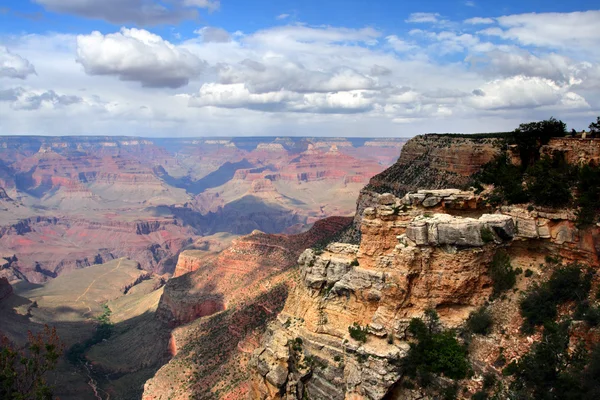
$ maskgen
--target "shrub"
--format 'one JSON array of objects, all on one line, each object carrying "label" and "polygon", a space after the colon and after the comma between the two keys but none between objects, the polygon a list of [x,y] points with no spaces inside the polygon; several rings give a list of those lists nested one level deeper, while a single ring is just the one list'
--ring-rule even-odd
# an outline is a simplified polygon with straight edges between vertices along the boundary
[{"label": "shrub", "polygon": [[493,232],[487,227],[485,226],[481,228],[481,237],[484,243],[486,243],[493,242],[495,237],[494,236]]},{"label": "shrub", "polygon": [[486,335],[490,333],[493,325],[493,319],[491,313],[483,307],[473,313],[472,312],[467,321],[467,326],[469,330],[473,333],[477,334]]},{"label": "shrub", "polygon": [[356,258],[351,262],[350,266],[359,266],[358,258],[357,260]]},{"label": "shrub", "polygon": [[578,196],[577,204],[579,208],[577,215],[577,222],[580,227],[585,227],[593,224],[597,222],[600,214],[600,167],[596,166],[585,165],[579,169],[577,190]]},{"label": "shrub", "polygon": [[572,199],[572,191],[570,185],[575,180],[574,169],[565,162],[563,157],[557,155],[552,159],[547,156],[536,162],[532,167],[527,170],[527,181],[526,185],[529,196],[536,205],[555,207],[561,207],[567,205]]},{"label": "shrub", "polygon": [[587,297],[589,293],[591,285],[591,272],[584,273],[579,265],[572,264],[568,266],[556,269],[546,283],[533,285],[521,302],[520,307],[522,315],[525,319],[523,328],[526,333],[532,332],[534,327],[554,320],[557,314],[557,305],[569,301],[584,301]]},{"label": "shrub", "polygon": [[473,400],[487,400],[488,398],[488,396],[486,392],[484,391],[479,391],[475,393],[474,393],[471,398]]},{"label": "shrub", "polygon": [[411,377],[419,377],[424,385],[423,379],[428,380],[427,377],[431,374],[442,374],[451,379],[462,379],[466,377],[470,367],[467,357],[467,349],[457,341],[452,331],[439,331],[439,319],[434,311],[428,311],[425,322],[415,317],[409,325],[409,331],[417,339],[417,343],[411,343],[409,352],[402,362],[407,374]]},{"label": "shrub", "polygon": [[355,322],[353,325],[348,327],[349,332],[351,337],[355,340],[365,343],[367,340],[368,326],[362,327],[357,323]]},{"label": "shrub", "polygon": [[583,345],[578,345],[574,351],[569,351],[569,320],[559,324],[550,321],[544,327],[542,340],[534,344],[528,353],[521,358],[518,363],[512,364],[511,371],[515,377],[510,389],[518,396],[515,398],[556,399],[594,399],[600,392],[600,351],[598,346],[591,352],[587,351]]},{"label": "shrub", "polygon": [[519,128],[515,129],[513,139],[515,144],[517,145],[522,165],[525,169],[539,158],[539,150],[541,146],[546,144],[554,137],[564,137],[566,133],[566,124],[552,117],[550,119],[542,121],[520,124]]},{"label": "shrub", "polygon": [[530,269],[526,269],[525,272],[524,276],[528,278],[532,276],[533,275],[533,271]]},{"label": "shrub", "polygon": [[488,390],[492,388],[496,383],[496,377],[494,374],[490,373],[484,375],[483,386],[483,388],[484,390]]},{"label": "shrub", "polygon": [[49,400],[53,398],[53,387],[46,383],[46,373],[55,369],[64,347],[58,336],[55,328],[51,328],[46,325],[43,331],[35,335],[29,332],[27,345],[22,349],[18,349],[4,336],[0,337],[0,399],[20,399],[27,400],[32,399]]},{"label": "shrub", "polygon": [[512,267],[508,254],[503,250],[498,250],[495,254],[489,269],[489,273],[493,283],[493,294],[495,297],[507,290],[511,289],[516,284],[516,274]]}]

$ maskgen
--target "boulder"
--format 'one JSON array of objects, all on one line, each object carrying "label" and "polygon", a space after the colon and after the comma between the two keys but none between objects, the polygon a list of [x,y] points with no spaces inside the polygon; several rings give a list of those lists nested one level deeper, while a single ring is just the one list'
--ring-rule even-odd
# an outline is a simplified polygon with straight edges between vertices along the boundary
[{"label": "boulder", "polygon": [[378,203],[381,205],[394,205],[396,201],[396,197],[393,194],[389,193],[385,193],[381,195],[380,195],[378,199]]}]

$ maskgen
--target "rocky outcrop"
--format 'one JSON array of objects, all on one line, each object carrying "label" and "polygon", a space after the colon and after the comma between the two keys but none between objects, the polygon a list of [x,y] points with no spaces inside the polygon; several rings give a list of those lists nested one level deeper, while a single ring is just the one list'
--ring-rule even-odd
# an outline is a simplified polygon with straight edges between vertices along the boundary
[{"label": "rocky outcrop", "polygon": [[[322,252],[308,248],[299,258],[301,284],[290,295],[277,321],[272,322],[260,348],[254,352],[253,362],[257,370],[256,389],[261,396],[275,398],[280,391],[290,398],[353,398],[382,399],[402,375],[399,360],[407,354],[406,330],[411,318],[421,316],[427,308],[435,308],[447,326],[459,326],[473,309],[482,304],[491,292],[491,282],[486,269],[497,248],[511,242],[515,234],[514,221],[509,215],[485,214],[476,219],[442,214],[425,215],[422,192],[399,199],[391,194],[377,195],[377,207],[364,210],[361,245],[331,243]],[[428,198],[435,196],[447,199],[448,203],[474,198],[475,194],[456,191],[426,193]],[[353,340],[348,329],[356,324],[368,329],[368,340],[364,343]],[[436,206],[444,207],[441,199]]]},{"label": "rocky outcrop", "polygon": [[549,141],[549,143],[540,149],[540,154],[545,155],[552,156],[557,153],[562,153],[569,164],[574,165],[591,164],[596,165],[600,165],[600,139],[561,138],[554,138]]},{"label": "rocky outcrop", "polygon": [[[276,321],[271,322],[260,347],[253,353],[252,364],[255,369],[254,389],[256,398],[283,398],[384,399],[403,377],[400,359],[406,355],[409,347],[405,331],[411,318],[422,316],[426,309],[435,309],[446,327],[460,327],[472,312],[490,297],[492,282],[487,270],[497,249],[503,248],[515,255],[525,251],[524,262],[550,254],[561,254],[568,260],[598,265],[597,228],[579,232],[573,223],[575,216],[570,212],[546,212],[504,206],[492,213],[474,192],[449,190],[424,190],[398,197],[388,193],[371,195],[373,206],[365,209],[361,221],[361,240],[359,244],[331,243],[324,250],[306,249],[299,258],[299,282]],[[356,341],[349,333],[349,328],[358,326],[368,331],[366,342]]]},{"label": "rocky outcrop", "polygon": [[[174,327],[170,346],[175,357],[157,373],[145,386],[143,399],[191,398],[200,393],[205,397],[211,397],[216,390],[220,393],[219,397],[238,399],[247,398],[250,370],[247,365],[250,354],[258,345],[258,334],[263,332],[266,324],[280,312],[287,297],[289,286],[294,284],[292,276],[295,272],[291,269],[304,248],[329,240],[351,224],[352,218],[332,217],[320,221],[309,231],[295,235],[274,235],[256,232],[233,241],[229,247],[208,263],[203,259],[198,269],[170,280],[165,287],[156,315],[164,324]],[[189,378],[190,385],[171,385],[173,373]],[[282,371],[269,375],[275,381],[281,379]],[[186,253],[187,258],[194,253]]]},{"label": "rocky outcrop", "polygon": [[393,166],[372,178],[364,190],[380,193],[390,192],[399,197],[410,191],[414,192],[420,189],[440,189],[452,187],[462,187],[469,182],[471,175],[480,170],[482,166],[491,161],[501,153],[501,139],[489,138],[454,137],[450,135],[425,135],[415,137],[404,145],[399,159]]},{"label": "rocky outcrop", "polygon": [[0,277],[0,302],[5,299],[9,297],[13,292],[12,286],[10,284],[7,278],[3,277]]},{"label": "rocky outcrop", "polygon": [[484,138],[454,137],[450,135],[424,135],[414,137],[404,145],[398,161],[388,169],[373,177],[368,184],[361,192],[357,201],[357,208],[354,225],[357,234],[354,239],[358,239],[360,222],[365,209],[374,205],[375,194],[388,193],[401,197],[410,192],[429,189],[463,188],[469,183],[471,175],[480,170],[482,166],[496,158],[502,151],[502,139],[490,138]]}]

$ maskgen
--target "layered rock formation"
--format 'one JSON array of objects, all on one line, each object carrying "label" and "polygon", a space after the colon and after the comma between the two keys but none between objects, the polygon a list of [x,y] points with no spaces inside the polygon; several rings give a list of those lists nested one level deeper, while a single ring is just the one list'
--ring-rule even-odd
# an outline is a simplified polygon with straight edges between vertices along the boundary
[{"label": "layered rock formation", "polygon": [[177,255],[186,245],[202,236],[225,232],[244,235],[258,229],[268,233],[299,232],[308,229],[316,220],[335,215],[349,215],[353,212],[355,196],[368,179],[392,163],[403,139],[376,141],[378,155],[365,150],[365,139],[251,138],[205,139],[148,139],[125,137],[2,137],[0,141],[0,247],[17,255],[20,261],[18,267],[26,279],[36,282],[51,279],[61,273],[123,256],[131,257],[139,261],[145,269],[160,273],[172,273]]},{"label": "layered rock formation", "polygon": [[[283,311],[270,326],[262,347],[255,352],[253,361],[259,375],[256,386],[257,396],[277,399],[280,392],[289,398],[330,398],[334,399],[357,398],[382,399],[402,376],[399,361],[406,353],[405,331],[411,318],[421,316],[426,309],[434,308],[449,327],[461,324],[471,311],[483,303],[491,292],[491,282],[486,269],[497,248],[512,240],[516,232],[511,216],[483,214],[477,219],[440,214],[428,215],[421,205],[407,205],[421,195],[408,195],[401,200],[388,193],[378,197],[379,206],[364,211],[361,242],[359,246],[339,243],[330,244],[322,253],[307,249],[299,259],[301,284],[290,295]],[[356,324],[368,327],[369,339],[365,345],[349,337],[349,328]],[[476,197],[457,191],[430,191],[425,199],[448,196]],[[300,352],[289,343],[302,343]]]},{"label": "layered rock formation", "polygon": [[[168,326],[177,327],[172,333],[170,348],[174,358],[159,370],[153,379],[146,383],[143,398],[148,400],[166,398],[182,399],[195,397],[208,398],[216,397],[241,398],[249,395],[249,369],[247,364],[252,350],[258,346],[258,341],[267,321],[272,320],[281,310],[286,299],[294,271],[290,269],[295,265],[298,257],[305,248],[327,241],[351,224],[352,218],[332,217],[318,222],[311,230],[297,235],[270,235],[259,232],[234,240],[231,246],[212,259],[207,259],[203,256],[194,264],[190,264],[193,252],[184,253],[182,264],[193,265],[193,271],[168,281],[157,310],[157,318]],[[173,372],[187,380],[188,385],[171,385]]]},{"label": "layered rock formation", "polygon": [[479,171],[481,167],[496,158],[502,151],[502,140],[494,138],[484,138],[454,137],[450,135],[424,135],[413,138],[402,147],[402,151],[397,162],[389,168],[372,178],[369,183],[361,192],[357,201],[357,211],[355,215],[355,228],[357,232],[364,209],[374,204],[375,195],[388,192],[400,197],[404,196],[408,192],[427,189],[462,188],[470,182],[471,175]]},{"label": "layered rock formation", "polygon": [[[256,371],[253,398],[274,399],[328,398],[335,399],[365,399],[406,398],[410,393],[397,389],[403,375],[401,361],[409,349],[406,333],[409,321],[415,317],[421,317],[427,309],[435,309],[446,327],[461,327],[471,312],[490,298],[492,284],[488,269],[494,254],[501,248],[509,251],[514,263],[534,267],[531,261],[552,254],[591,265],[598,265],[598,227],[580,232],[573,224],[573,216],[568,213],[546,213],[506,206],[491,214],[486,214],[477,194],[455,190],[424,190],[398,198],[391,194],[374,195],[376,206],[365,209],[362,216],[360,244],[331,243],[322,252],[308,249],[298,258],[300,273],[298,285],[291,293],[282,312],[269,326],[260,347],[254,352],[251,362]],[[358,328],[368,331],[366,342],[354,340],[348,330]],[[517,356],[528,348],[517,341],[513,346]],[[519,320],[518,311],[512,307],[510,326]],[[449,214],[469,210],[470,217]]]}]

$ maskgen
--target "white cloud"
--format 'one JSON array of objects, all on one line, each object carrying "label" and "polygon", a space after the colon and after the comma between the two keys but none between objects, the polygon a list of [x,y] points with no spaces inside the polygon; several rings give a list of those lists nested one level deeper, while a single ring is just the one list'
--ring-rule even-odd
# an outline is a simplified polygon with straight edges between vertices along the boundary
[{"label": "white cloud", "polygon": [[290,14],[284,13],[279,15],[275,18],[278,20],[282,20],[286,19],[290,17]]},{"label": "white cloud", "polygon": [[53,108],[63,106],[67,106],[79,103],[83,101],[82,97],[76,96],[59,95],[52,90],[40,92],[32,91],[28,91],[20,87],[0,91],[0,101],[9,101],[13,109],[18,110],[36,110],[40,108]]},{"label": "white cloud", "polygon": [[468,99],[467,104],[475,108],[489,110],[536,108],[548,106],[568,105],[569,108],[589,108],[589,104],[580,96],[573,92],[569,91],[568,86],[559,86],[553,81],[548,79],[536,77],[515,76],[510,78],[499,80],[495,80],[487,83],[475,91],[473,96]]},{"label": "white cloud", "polygon": [[[473,28],[462,23],[444,23],[437,17],[438,22],[407,34],[379,31],[372,28],[354,29],[341,27],[297,25],[272,27],[254,32],[231,32],[209,27],[199,29],[196,36],[176,45],[144,30],[125,30],[111,34],[96,33],[80,36],[52,34],[0,37],[0,43],[36,66],[37,74],[27,79],[26,95],[15,90],[9,80],[0,78],[0,95],[10,100],[0,101],[0,131],[10,133],[98,134],[181,135],[267,135],[271,134],[320,135],[338,132],[354,136],[379,135],[407,136],[426,131],[477,131],[513,129],[522,121],[554,115],[578,129],[588,125],[592,114],[600,112],[600,65],[594,56],[596,49],[524,47],[520,39],[502,38],[476,33]],[[61,96],[76,96],[83,100],[67,105]],[[501,35],[510,28],[499,23],[493,26]],[[23,98],[21,107],[14,102]],[[74,61],[81,52],[79,64]]]},{"label": "white cloud", "polygon": [[550,48],[577,51],[585,54],[594,53],[598,57],[600,45],[600,30],[598,22],[600,18],[600,10],[566,13],[531,13],[498,17],[497,20],[502,29],[496,28],[482,31],[486,34],[516,41],[524,45],[541,46]]},{"label": "white cloud", "polygon": [[77,61],[84,66],[86,73],[93,75],[114,75],[125,81],[138,81],[145,87],[167,87],[174,88],[186,85],[190,79],[198,76],[205,67],[206,63],[185,49],[180,48],[145,30],[122,28],[119,33],[104,35],[96,31],[89,35],[78,35],[77,40]]},{"label": "white cloud", "polygon": [[188,19],[196,19],[198,15],[197,9],[200,8],[212,11],[219,9],[220,0],[172,0],[165,2],[154,0],[33,0],[48,10],[60,13],[72,14],[88,18],[104,20],[116,24],[135,23],[141,25],[153,25],[174,23]]},{"label": "white cloud", "polygon": [[495,22],[494,19],[490,18],[475,17],[468,19],[464,20],[464,23],[472,25],[488,24],[492,24]]},{"label": "white cloud", "polygon": [[211,106],[227,108],[245,108],[274,111],[283,107],[285,102],[299,99],[301,95],[291,92],[283,90],[275,92],[271,92],[256,94],[250,92],[243,83],[237,84],[228,84],[208,83],[201,86],[198,94],[191,96],[189,102],[190,106],[199,107]]},{"label": "white cloud", "polygon": [[398,52],[406,52],[414,49],[417,47],[413,44],[411,44],[402,39],[395,35],[391,35],[386,37],[387,42],[388,42],[393,49]]},{"label": "white cloud", "polygon": [[439,21],[440,14],[438,13],[432,13],[419,12],[415,13],[411,13],[409,17],[405,22],[410,23],[435,23]]},{"label": "white cloud", "polygon": [[476,5],[477,4],[473,1],[465,1],[465,6],[471,7],[475,7]]},{"label": "white cloud", "polygon": [[0,46],[0,78],[3,77],[24,79],[28,76],[36,73],[34,66],[26,59],[17,54],[13,53],[5,47]]},{"label": "white cloud", "polygon": [[194,33],[199,34],[202,38],[204,43],[223,43],[230,42],[232,39],[230,34],[225,30],[220,28],[210,27],[205,27],[198,30],[194,31]]},{"label": "white cloud", "polygon": [[206,9],[210,11],[214,11],[220,8],[220,0],[184,0],[183,4],[186,6]]}]

